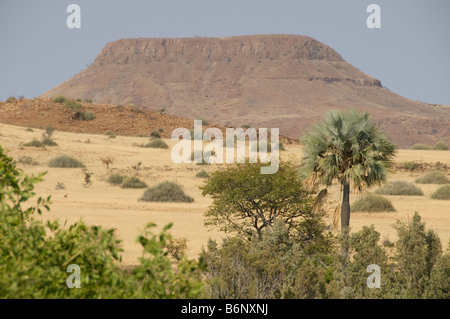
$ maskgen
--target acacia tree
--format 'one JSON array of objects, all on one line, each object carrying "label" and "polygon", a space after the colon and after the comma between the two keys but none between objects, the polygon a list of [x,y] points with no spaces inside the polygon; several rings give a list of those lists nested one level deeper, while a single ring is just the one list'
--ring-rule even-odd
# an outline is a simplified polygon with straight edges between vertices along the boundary
[{"label": "acacia tree", "polygon": [[205,213],[205,225],[219,225],[221,231],[237,233],[239,237],[248,238],[254,236],[261,238],[263,230],[271,231],[276,220],[283,220],[290,232],[297,232],[301,239],[307,239],[321,233],[321,223],[317,213],[313,209],[314,198],[303,186],[296,167],[290,162],[281,162],[278,172],[274,174],[260,174],[261,163],[248,163],[238,164],[221,171],[214,172],[201,188],[203,196],[210,195],[214,201]]},{"label": "acacia tree", "polygon": [[332,111],[326,114],[324,121],[317,124],[303,136],[303,170],[308,177],[308,181],[312,184],[322,183],[329,187],[335,179],[341,184],[342,195],[341,214],[341,231],[349,227],[350,217],[350,185],[360,191],[376,184],[380,184],[386,180],[388,172],[397,149],[384,132],[370,122],[369,114],[350,110],[342,112]]}]

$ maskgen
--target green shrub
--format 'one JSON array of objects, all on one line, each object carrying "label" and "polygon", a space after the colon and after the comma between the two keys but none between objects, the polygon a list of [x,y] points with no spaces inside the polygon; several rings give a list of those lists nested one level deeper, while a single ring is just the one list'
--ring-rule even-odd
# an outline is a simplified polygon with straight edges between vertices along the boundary
[{"label": "green shrub", "polygon": [[155,148],[168,149],[169,147],[162,139],[158,138],[156,138],[156,139],[150,142],[145,145],[146,148]]},{"label": "green shrub", "polygon": [[59,103],[64,103],[68,101],[68,99],[62,95],[58,95],[54,97],[53,100],[54,102]]},{"label": "green shrub", "polygon": [[123,180],[124,180],[124,176],[117,174],[113,174],[109,176],[107,180],[108,183],[118,185],[122,184]]},{"label": "green shrub", "polygon": [[151,130],[150,136],[151,138],[156,139],[160,139],[161,137],[161,135],[159,131],[155,130],[153,130],[152,132]]},{"label": "green shrub", "polygon": [[442,172],[438,171],[431,171],[425,175],[416,179],[415,181],[416,183],[425,184],[446,184],[450,183],[450,181]]},{"label": "green shrub", "polygon": [[410,149],[415,150],[432,150],[433,148],[432,146],[424,144],[422,144],[418,143],[420,144],[415,144],[410,147]]},{"label": "green shrub", "polygon": [[91,99],[86,98],[85,101],[87,103],[91,103],[94,101]]},{"label": "green shrub", "polygon": [[80,119],[86,121],[91,121],[95,119],[96,117],[94,113],[90,111],[85,111],[80,114]]},{"label": "green shrub", "polygon": [[9,103],[17,101],[15,100],[17,99],[13,96],[11,96],[5,101]]},{"label": "green shrub", "polygon": [[433,148],[435,150],[448,150],[448,147],[446,143],[442,141],[438,141],[440,142],[437,142]]},{"label": "green shrub", "polygon": [[391,202],[387,199],[379,195],[368,193],[363,197],[352,203],[351,208],[351,212],[391,212],[395,211],[395,210]]},{"label": "green shrub", "polygon": [[82,99],[81,98],[77,98],[76,101],[78,102],[82,102]]},{"label": "green shrub", "polygon": [[135,188],[133,189],[140,188],[145,188],[147,187],[146,183],[145,183],[138,178],[133,176],[131,177],[125,177],[120,185],[121,188]]},{"label": "green shrub", "polygon": [[196,174],[196,177],[201,178],[208,178],[210,177],[209,173],[204,170],[201,171]]},{"label": "green shrub", "polygon": [[376,194],[389,195],[399,195],[412,196],[423,195],[423,191],[419,188],[416,186],[410,183],[408,183],[404,181],[396,181],[396,182],[386,185],[379,189],[375,191]]},{"label": "green shrub", "polygon": [[24,144],[24,146],[29,147],[43,148],[44,146],[45,145],[41,142],[35,139],[32,141]]},{"label": "green shrub", "polygon": [[146,190],[140,200],[144,201],[153,202],[193,202],[194,200],[193,198],[185,194],[179,185],[173,182],[167,182],[167,181],[159,184]]},{"label": "green shrub", "polygon": [[42,144],[46,146],[51,146],[51,147],[59,145],[49,137],[44,137],[42,140]]},{"label": "green shrub", "polygon": [[412,161],[408,161],[410,162],[406,162],[402,163],[402,168],[406,170],[412,171],[419,167],[419,164]]},{"label": "green shrub", "polygon": [[81,163],[81,162],[74,158],[66,155],[60,155],[60,156],[53,158],[48,164],[49,167],[68,168],[81,168],[85,166]]},{"label": "green shrub", "polygon": [[31,128],[26,128],[25,131],[29,132],[33,132],[35,131]]},{"label": "green shrub", "polygon": [[450,200],[450,185],[446,185],[437,189],[431,196],[432,199],[446,200]]}]

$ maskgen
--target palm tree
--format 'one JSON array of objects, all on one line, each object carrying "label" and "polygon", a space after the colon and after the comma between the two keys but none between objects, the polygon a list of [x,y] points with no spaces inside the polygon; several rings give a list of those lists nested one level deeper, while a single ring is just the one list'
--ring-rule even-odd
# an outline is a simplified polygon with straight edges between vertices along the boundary
[{"label": "palm tree", "polygon": [[370,122],[369,114],[351,110],[346,111],[331,111],[327,113],[323,122],[317,124],[301,138],[304,146],[303,165],[303,171],[307,174],[309,182],[315,185],[319,182],[329,187],[335,179],[341,184],[341,192],[343,192],[341,208],[341,232],[349,227],[350,217],[350,185],[360,191],[365,188],[369,188],[375,184],[380,184],[386,180],[394,156],[396,152],[396,148],[383,131]]}]

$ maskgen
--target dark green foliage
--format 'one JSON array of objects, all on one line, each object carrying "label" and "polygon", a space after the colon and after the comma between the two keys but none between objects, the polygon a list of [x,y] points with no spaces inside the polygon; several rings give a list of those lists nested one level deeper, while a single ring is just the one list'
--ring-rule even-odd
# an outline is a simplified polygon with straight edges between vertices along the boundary
[{"label": "dark green foliage", "polygon": [[431,196],[432,199],[446,200],[450,200],[450,185],[446,185],[437,189]]},{"label": "dark green foliage", "polygon": [[423,191],[419,188],[413,184],[403,181],[396,181],[392,183],[387,185],[386,185],[381,188],[376,190],[375,192],[376,194],[389,195],[394,195],[399,196],[403,195],[408,196],[419,196],[423,195]]},{"label": "dark green foliage", "polygon": [[119,185],[123,182],[124,176],[117,174],[113,174],[108,177],[107,182],[112,184]]},{"label": "dark green foliage", "polygon": [[387,199],[381,196],[369,193],[363,197],[354,202],[351,207],[351,212],[391,212],[395,211],[395,210],[391,202]]},{"label": "dark green foliage", "polygon": [[155,148],[168,149],[169,147],[166,142],[159,138],[157,138],[152,141],[146,144],[145,147],[148,148]]},{"label": "dark green foliage", "polygon": [[11,103],[16,101],[16,98],[13,96],[11,96],[7,98],[6,102]]},{"label": "dark green foliage", "polygon": [[152,132],[151,130],[150,136],[151,138],[156,139],[160,139],[161,137],[161,135],[159,131],[155,130],[153,130]]},{"label": "dark green foliage", "polygon": [[48,166],[49,164],[49,167],[70,168],[83,168],[84,166],[81,162],[74,158],[66,155],[61,155],[57,157],[56,157],[49,161]]},{"label": "dark green foliage", "polygon": [[37,140],[31,140],[33,141],[23,144],[25,147],[30,147],[43,148],[44,146],[45,145],[41,142]]},{"label": "dark green foliage", "polygon": [[135,188],[133,189],[142,188],[146,188],[147,186],[147,184],[139,179],[139,178],[132,176],[130,177],[125,177],[120,185],[121,188]]},{"label": "dark green foliage", "polygon": [[208,178],[210,177],[209,173],[204,170],[201,171],[196,174],[196,177],[201,178]]},{"label": "dark green foliage", "polygon": [[54,102],[59,103],[64,103],[68,101],[68,99],[62,95],[58,95],[54,97],[53,100]]},{"label": "dark green foliage", "polygon": [[446,184],[450,183],[450,181],[447,177],[446,175],[439,171],[431,171],[425,175],[416,179],[415,181],[416,183],[425,184]]},{"label": "dark green foliage", "polygon": [[[34,184],[42,180],[43,173],[36,177],[28,177],[15,167],[13,160],[3,154],[3,150],[0,146],[0,273],[5,275],[0,276],[0,297],[7,299],[55,299],[68,298],[83,299],[90,298],[94,299],[111,298],[115,299],[142,298],[195,298],[202,297],[203,285],[200,272],[202,265],[197,262],[182,257],[174,264],[167,255],[166,244],[172,237],[168,234],[171,224],[167,225],[160,234],[153,234],[150,229],[156,225],[148,224],[138,240],[144,250],[137,266],[126,272],[117,266],[121,263],[120,251],[120,242],[113,229],[104,229],[99,226],[89,226],[81,222],[63,227],[56,221],[44,223],[34,216],[36,212],[40,214],[42,208],[49,210],[49,199],[38,198],[36,205],[29,205],[29,199],[33,197]],[[80,271],[81,289],[69,289],[67,283],[70,275],[67,271],[69,265],[79,265]],[[24,210],[21,206],[26,202],[28,208]]]},{"label": "dark green foliage", "polygon": [[179,185],[173,182],[166,181],[159,184],[153,187],[148,188],[144,193],[140,200],[144,201],[153,202],[192,202],[195,200],[191,197],[186,195]]}]

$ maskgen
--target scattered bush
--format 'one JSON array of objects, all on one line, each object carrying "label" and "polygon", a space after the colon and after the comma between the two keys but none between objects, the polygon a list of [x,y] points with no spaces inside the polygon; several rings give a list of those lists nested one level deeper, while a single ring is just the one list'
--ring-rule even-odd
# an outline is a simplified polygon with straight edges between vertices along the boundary
[{"label": "scattered bush", "polygon": [[123,180],[124,180],[124,176],[117,174],[113,174],[109,176],[107,180],[108,183],[118,185],[122,184]]},{"label": "scattered bush", "polygon": [[55,187],[56,190],[65,190],[66,188],[65,184],[61,182],[57,182],[57,183]]},{"label": "scattered bush", "polygon": [[446,185],[437,189],[431,196],[432,199],[446,200],[450,200],[450,185]]},{"label": "scattered bush", "polygon": [[85,102],[87,103],[91,103],[94,101],[91,99],[87,99],[86,97]]},{"label": "scattered bush", "polygon": [[412,171],[419,167],[419,164],[412,161],[408,161],[410,162],[405,162],[402,164],[402,168],[406,170]]},{"label": "scattered bush", "polygon": [[140,188],[145,188],[147,187],[146,183],[145,183],[138,178],[133,176],[131,177],[125,177],[120,185],[121,188],[135,188],[133,189]]},{"label": "scattered bush", "polygon": [[77,98],[76,101],[78,102],[82,102],[82,99],[81,98]]},{"label": "scattered bush", "polygon": [[208,178],[210,177],[209,173],[204,170],[201,171],[196,174],[196,177],[201,178]]},{"label": "scattered bush", "polygon": [[48,164],[49,167],[68,168],[81,168],[85,166],[81,163],[81,162],[74,158],[66,155],[60,155],[60,156],[53,158]]},{"label": "scattered bush", "polygon": [[411,146],[410,149],[415,150],[432,150],[433,148],[432,146],[424,144],[415,144]]},{"label": "scattered bush", "polygon": [[191,197],[186,195],[179,185],[173,182],[167,182],[167,181],[159,184],[146,190],[140,200],[144,201],[153,202],[192,202],[195,200]]},{"label": "scattered bush", "polygon": [[95,119],[96,118],[95,114],[90,111],[85,111],[80,114],[80,119],[86,121],[91,121]]},{"label": "scattered bush", "polygon": [[363,197],[354,202],[351,206],[351,212],[368,212],[370,213],[375,212],[391,212],[395,211],[395,210],[391,202],[387,199],[379,195],[368,193]]},{"label": "scattered bush", "polygon": [[431,171],[425,175],[416,179],[415,181],[416,183],[425,184],[446,184],[450,183],[450,181],[442,172],[436,171]]},{"label": "scattered bush", "polygon": [[399,195],[412,196],[423,195],[423,191],[419,188],[416,186],[410,183],[408,183],[404,181],[396,181],[396,182],[386,185],[379,189],[375,191],[376,194],[389,195]]},{"label": "scattered bush", "polygon": [[54,97],[53,100],[54,102],[59,103],[64,103],[68,101],[68,99],[62,95],[58,95]]},{"label": "scattered bush", "polygon": [[10,96],[6,101],[6,102],[11,103],[16,101],[16,98],[14,96]]},{"label": "scattered bush", "polygon": [[158,138],[156,138],[156,139],[150,142],[145,145],[146,148],[155,148],[168,149],[169,147],[162,139]]},{"label": "scattered bush", "polygon": [[160,139],[161,137],[161,135],[159,131],[155,130],[154,130],[150,133],[150,137],[154,139]]},{"label": "scattered bush", "polygon": [[35,139],[32,141],[24,144],[24,146],[29,147],[43,148],[44,146],[45,145],[41,142]]},{"label": "scattered bush", "polygon": [[29,132],[33,132],[35,131],[31,128],[26,128],[25,131]]},{"label": "scattered bush", "polygon": [[50,146],[51,147],[59,145],[49,137],[44,137],[42,141],[42,144],[46,146]]},{"label": "scattered bush", "polygon": [[437,142],[433,148],[435,150],[448,150],[448,147],[446,143],[442,141],[438,141],[440,142]]},{"label": "scattered bush", "polygon": [[50,126],[45,128],[45,132],[43,134],[44,137],[51,137],[52,135],[55,131],[54,127]]},{"label": "scattered bush", "polygon": [[18,158],[17,162],[22,164],[29,165],[33,165],[35,166],[40,164],[36,161],[36,160],[29,156],[22,156]]}]

